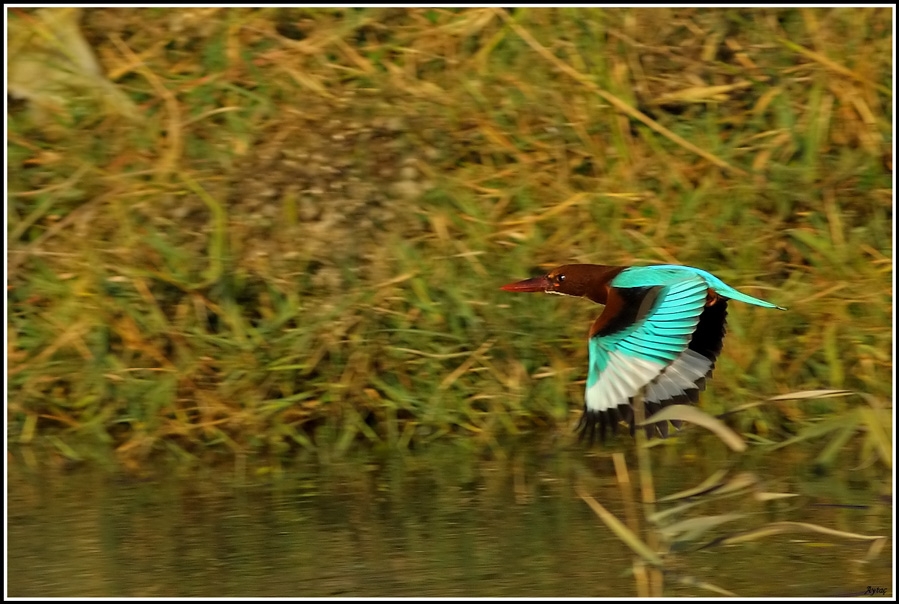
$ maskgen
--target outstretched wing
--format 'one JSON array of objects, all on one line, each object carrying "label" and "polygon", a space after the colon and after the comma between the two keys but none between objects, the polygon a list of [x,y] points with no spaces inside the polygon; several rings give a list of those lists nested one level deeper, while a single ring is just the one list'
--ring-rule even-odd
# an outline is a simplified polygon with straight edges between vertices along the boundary
[{"label": "outstretched wing", "polygon": [[656,265],[648,267],[641,267],[637,272],[632,269],[631,274],[636,275],[638,279],[645,278],[645,273],[646,269],[654,272],[663,273],[670,275],[675,274],[681,274],[686,271],[700,276],[705,280],[709,288],[715,291],[718,295],[729,299],[767,308],[775,308],[781,310],[785,309],[772,303],[745,294],[728,285],[712,274],[706,271],[697,268],[674,265]]},{"label": "outstretched wing", "polygon": [[589,344],[589,368],[586,392],[585,411],[578,428],[587,428],[591,435],[598,423],[602,432],[614,419],[617,411],[629,416],[631,399],[642,390],[650,410],[654,404],[688,395],[709,372],[714,361],[689,347],[707,302],[708,284],[700,275],[681,273],[676,275],[666,275],[661,283],[639,286],[633,281],[625,282],[632,287],[619,287],[613,282],[606,307],[591,329]]}]

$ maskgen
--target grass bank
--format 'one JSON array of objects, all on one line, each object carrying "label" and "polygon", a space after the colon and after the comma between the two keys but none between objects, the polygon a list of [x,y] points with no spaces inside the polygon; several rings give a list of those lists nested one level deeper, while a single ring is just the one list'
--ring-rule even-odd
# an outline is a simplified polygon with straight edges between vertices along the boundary
[{"label": "grass bank", "polygon": [[[8,115],[8,435],[13,443],[49,442],[67,457],[79,458],[98,443],[134,464],[163,449],[185,455],[345,451],[357,445],[396,450],[455,436],[485,445],[522,430],[567,430],[582,404],[587,351],[582,339],[599,308],[581,300],[504,294],[499,285],[565,262],[690,264],[713,272],[730,284],[790,309],[783,313],[732,305],[725,349],[701,405],[714,414],[754,400],[797,390],[841,387],[865,393],[892,422],[892,9],[216,9],[118,9],[45,12],[10,9],[10,87],[15,96]],[[858,397],[754,408],[731,418],[739,430],[780,441],[823,414],[855,413]],[[114,86],[92,72],[90,48]]]}]

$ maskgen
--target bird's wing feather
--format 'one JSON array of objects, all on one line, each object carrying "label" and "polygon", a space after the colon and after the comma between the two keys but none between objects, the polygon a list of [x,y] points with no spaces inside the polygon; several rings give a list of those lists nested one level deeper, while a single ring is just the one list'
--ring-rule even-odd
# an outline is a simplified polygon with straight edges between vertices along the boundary
[{"label": "bird's wing feather", "polygon": [[[688,347],[706,302],[708,286],[703,278],[695,274],[681,273],[675,278],[665,278],[663,283],[636,284],[632,287],[616,287],[614,281],[609,296],[609,304],[594,324],[588,346],[590,359],[586,397],[586,408],[588,412],[600,413],[629,403],[631,398],[669,368],[674,370],[670,378],[660,382],[654,392],[659,395],[684,391],[698,375],[700,363],[689,354]],[[651,294],[656,297],[654,305],[640,314],[632,309],[641,306],[640,301]]]},{"label": "bird's wing feather", "polygon": [[653,266],[633,268],[625,271],[613,281],[613,284],[620,283],[634,282],[638,283],[647,281],[671,279],[679,274],[690,273],[702,277],[715,293],[726,298],[762,307],[784,310],[783,308],[767,301],[745,294],[728,285],[711,273],[698,268],[675,265],[657,265]]},{"label": "bird's wing feather", "polygon": [[[631,401],[642,389],[648,415],[673,402],[696,401],[713,369],[724,338],[728,299],[770,308],[782,308],[768,302],[739,292],[708,272],[691,267],[662,265],[626,268],[611,281],[607,306],[591,327],[588,347],[590,359],[584,415],[578,427],[592,438],[597,425],[601,434],[620,417],[631,424],[632,434],[634,429]],[[655,424],[664,437],[667,433],[667,422]]]}]

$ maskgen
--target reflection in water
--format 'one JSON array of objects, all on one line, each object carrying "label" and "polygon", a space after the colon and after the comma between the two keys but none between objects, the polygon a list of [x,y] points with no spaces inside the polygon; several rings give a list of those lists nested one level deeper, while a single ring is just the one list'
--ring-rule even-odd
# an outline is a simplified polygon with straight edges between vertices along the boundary
[{"label": "reflection in water", "polygon": [[[631,554],[573,492],[578,483],[622,519],[622,490],[615,480],[608,452],[577,449],[509,454],[503,459],[467,456],[449,447],[378,463],[346,463],[291,470],[262,486],[225,486],[222,474],[200,473],[142,481],[86,470],[33,473],[11,462],[8,485],[8,592],[10,596],[256,596],[506,596],[618,597],[635,595]],[[864,565],[850,562],[863,557],[867,545],[799,534],[781,535],[753,543],[683,554],[677,563],[685,573],[746,596],[825,596],[863,592],[869,586],[881,586],[892,595],[892,542],[874,562]],[[747,506],[745,528],[776,520],[798,520],[868,534],[892,534],[892,504],[876,496],[885,486],[853,482],[839,475],[815,480],[799,465],[769,464],[761,457],[751,469],[772,483],[772,490],[799,492],[803,497]],[[710,455],[679,456],[674,445],[653,449],[660,496],[697,484],[718,468]],[[713,595],[669,580],[664,591],[668,596]],[[848,504],[856,508],[816,506],[811,503]],[[733,501],[707,513],[726,513]]]}]

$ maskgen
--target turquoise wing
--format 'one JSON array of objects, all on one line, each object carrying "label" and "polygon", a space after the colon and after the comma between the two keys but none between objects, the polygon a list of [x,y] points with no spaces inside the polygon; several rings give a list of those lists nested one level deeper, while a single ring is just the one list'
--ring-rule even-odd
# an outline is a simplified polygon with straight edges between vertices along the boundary
[{"label": "turquoise wing", "polygon": [[[597,322],[596,331],[589,341],[589,367],[586,391],[585,412],[594,417],[617,407],[629,405],[631,399],[645,388],[647,400],[665,400],[684,393],[708,373],[712,361],[687,349],[706,303],[708,286],[703,277],[686,272],[660,271],[652,275],[629,275],[619,283],[620,277],[636,269],[629,269],[614,280],[609,303]],[[635,315],[618,321],[627,312]]]},{"label": "turquoise wing", "polygon": [[[587,430],[592,440],[596,424],[603,434],[607,426],[615,420],[616,411],[634,427],[630,407],[633,397],[642,391],[648,415],[673,402],[696,401],[713,369],[724,339],[728,299],[768,308],[782,308],[766,301],[741,293],[708,272],[691,267],[672,265],[627,268],[612,280],[608,303],[593,327],[588,345],[590,361],[586,392],[585,411],[578,428]],[[709,290],[721,297],[707,307]],[[667,421],[655,425],[665,437],[667,433]]]},{"label": "turquoise wing", "polygon": [[758,306],[768,308],[785,309],[772,303],[745,294],[728,285],[707,271],[691,267],[674,265],[655,265],[657,266],[637,267],[624,271],[611,283],[615,286],[622,287],[634,286],[626,284],[643,282],[662,281],[676,279],[678,275],[691,274],[700,276],[705,280],[709,288],[722,297]]}]

